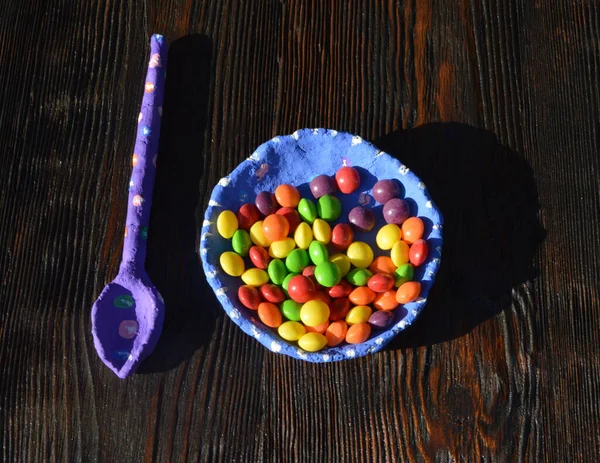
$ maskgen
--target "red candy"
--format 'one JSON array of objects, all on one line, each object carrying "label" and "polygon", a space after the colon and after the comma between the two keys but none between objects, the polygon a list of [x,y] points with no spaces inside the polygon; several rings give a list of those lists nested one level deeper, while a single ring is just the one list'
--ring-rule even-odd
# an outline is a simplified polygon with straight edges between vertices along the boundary
[{"label": "red candy", "polygon": [[331,302],[330,307],[330,317],[329,317],[331,321],[344,320],[351,307],[351,304],[348,298],[338,298],[340,299],[335,299]]},{"label": "red candy", "polygon": [[260,220],[260,213],[256,205],[248,203],[241,206],[237,214],[239,228],[249,231],[251,227],[255,223]]},{"label": "red candy", "polygon": [[359,187],[360,183],[360,176],[357,170],[351,167],[345,166],[338,170],[335,176],[339,190],[343,193],[348,194],[353,192]]},{"label": "red candy", "polygon": [[370,289],[376,293],[382,293],[390,290],[394,287],[395,283],[395,278],[390,275],[386,273],[378,273],[369,279],[367,284]]},{"label": "red candy", "polygon": [[238,297],[241,303],[246,307],[252,310],[257,310],[260,303],[263,302],[260,292],[256,288],[246,285],[241,285],[238,290]]},{"label": "red candy", "polygon": [[286,297],[283,291],[279,286],[272,284],[266,284],[260,287],[260,292],[263,298],[267,301],[273,303],[280,303],[284,301]]},{"label": "red candy", "polygon": [[328,292],[330,296],[334,298],[339,298],[346,297],[353,291],[353,287],[347,280],[342,280],[339,284],[334,286],[330,288]]},{"label": "red candy", "polygon": [[324,302],[328,305],[330,305],[332,301],[331,297],[323,290],[318,290],[313,298]]},{"label": "red candy", "polygon": [[252,246],[249,251],[249,257],[253,265],[258,268],[265,270],[267,269],[271,258],[270,257],[267,250],[259,246]]},{"label": "red candy", "polygon": [[422,239],[419,239],[412,244],[409,251],[409,259],[412,264],[417,267],[423,264],[427,258],[428,252],[428,247],[426,241]]},{"label": "red candy", "polygon": [[350,224],[340,223],[335,226],[332,231],[332,235],[331,242],[333,246],[340,250],[345,250],[353,242],[354,238],[354,234]]},{"label": "red candy", "polygon": [[305,276],[301,275],[297,275],[290,279],[288,286],[288,293],[291,299],[297,302],[304,303],[314,299],[316,294],[317,290],[315,283],[309,278]]},{"label": "red candy", "polygon": [[302,221],[302,220],[297,210],[289,207],[283,207],[276,212],[276,214],[283,215],[287,220],[289,225],[289,229],[290,233],[293,233]]}]

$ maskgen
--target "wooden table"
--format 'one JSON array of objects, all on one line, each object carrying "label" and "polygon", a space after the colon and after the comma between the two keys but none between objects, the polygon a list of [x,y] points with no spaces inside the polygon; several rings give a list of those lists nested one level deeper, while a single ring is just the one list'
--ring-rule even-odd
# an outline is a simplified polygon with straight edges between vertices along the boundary
[{"label": "wooden table", "polygon": [[[107,1],[5,0],[0,7],[0,454],[5,461],[345,461],[600,461],[599,197],[600,11],[594,1],[422,0],[360,2],[187,0]],[[329,127],[358,134],[398,157],[424,180],[445,216],[443,265],[423,316],[383,353],[342,363],[315,366],[273,354],[245,335],[225,316],[205,281],[198,256],[199,224],[212,187],[262,142],[303,127]],[[148,36],[153,32],[163,33],[171,43],[163,127],[147,260],[149,274],[166,299],[167,315],[161,342],[140,373],[122,382],[105,368],[95,353],[90,333],[90,308],[105,284],[115,276],[120,258],[131,156],[147,61]]]}]

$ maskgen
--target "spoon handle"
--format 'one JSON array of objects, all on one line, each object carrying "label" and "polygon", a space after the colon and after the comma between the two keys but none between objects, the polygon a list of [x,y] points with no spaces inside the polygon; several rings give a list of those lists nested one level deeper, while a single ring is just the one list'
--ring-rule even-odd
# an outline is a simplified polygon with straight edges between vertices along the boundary
[{"label": "spoon handle", "polygon": [[121,268],[128,267],[135,271],[143,271],[146,255],[146,243],[156,169],[156,162],[158,150],[163,101],[164,97],[168,46],[162,35],[154,34],[151,38],[150,60],[148,66],[141,109],[139,114],[136,140],[132,163],[133,168],[129,188],[128,206],[123,253]]}]

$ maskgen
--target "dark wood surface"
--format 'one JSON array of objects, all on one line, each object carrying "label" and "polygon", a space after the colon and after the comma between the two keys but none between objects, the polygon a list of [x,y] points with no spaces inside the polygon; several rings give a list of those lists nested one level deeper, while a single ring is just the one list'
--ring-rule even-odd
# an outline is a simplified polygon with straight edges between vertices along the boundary
[{"label": "dark wood surface", "polygon": [[[0,1],[0,454],[5,461],[387,461],[600,461],[600,348],[599,77],[600,9],[595,1],[425,0],[369,1],[89,0]],[[343,363],[311,365],[273,354],[242,333],[220,309],[204,279],[197,253],[199,221],[213,185],[265,140],[304,127],[327,127],[354,132],[398,156],[425,181],[446,218],[443,265],[423,316],[383,353]],[[140,373],[125,381],[118,380],[96,357],[90,333],[90,308],[103,287],[116,275],[120,258],[131,153],[146,67],[148,36],[161,31],[172,44],[147,265],[150,276],[167,301],[167,317],[161,342]]]}]

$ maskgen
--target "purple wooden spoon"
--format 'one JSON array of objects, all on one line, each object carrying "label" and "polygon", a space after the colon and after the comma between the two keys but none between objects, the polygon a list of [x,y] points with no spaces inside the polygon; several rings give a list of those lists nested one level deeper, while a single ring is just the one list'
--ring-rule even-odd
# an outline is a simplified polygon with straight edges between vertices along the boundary
[{"label": "purple wooden spoon", "polygon": [[135,371],[142,360],[152,352],[160,336],[164,318],[164,301],[145,271],[146,243],[155,175],[166,73],[167,44],[162,35],[154,34],[151,39],[151,52],[141,110],[138,119],[137,137],[132,161],[133,169],[130,184],[122,263],[117,277],[105,287],[92,308],[92,331],[95,347],[102,361],[120,378],[125,378]]}]

